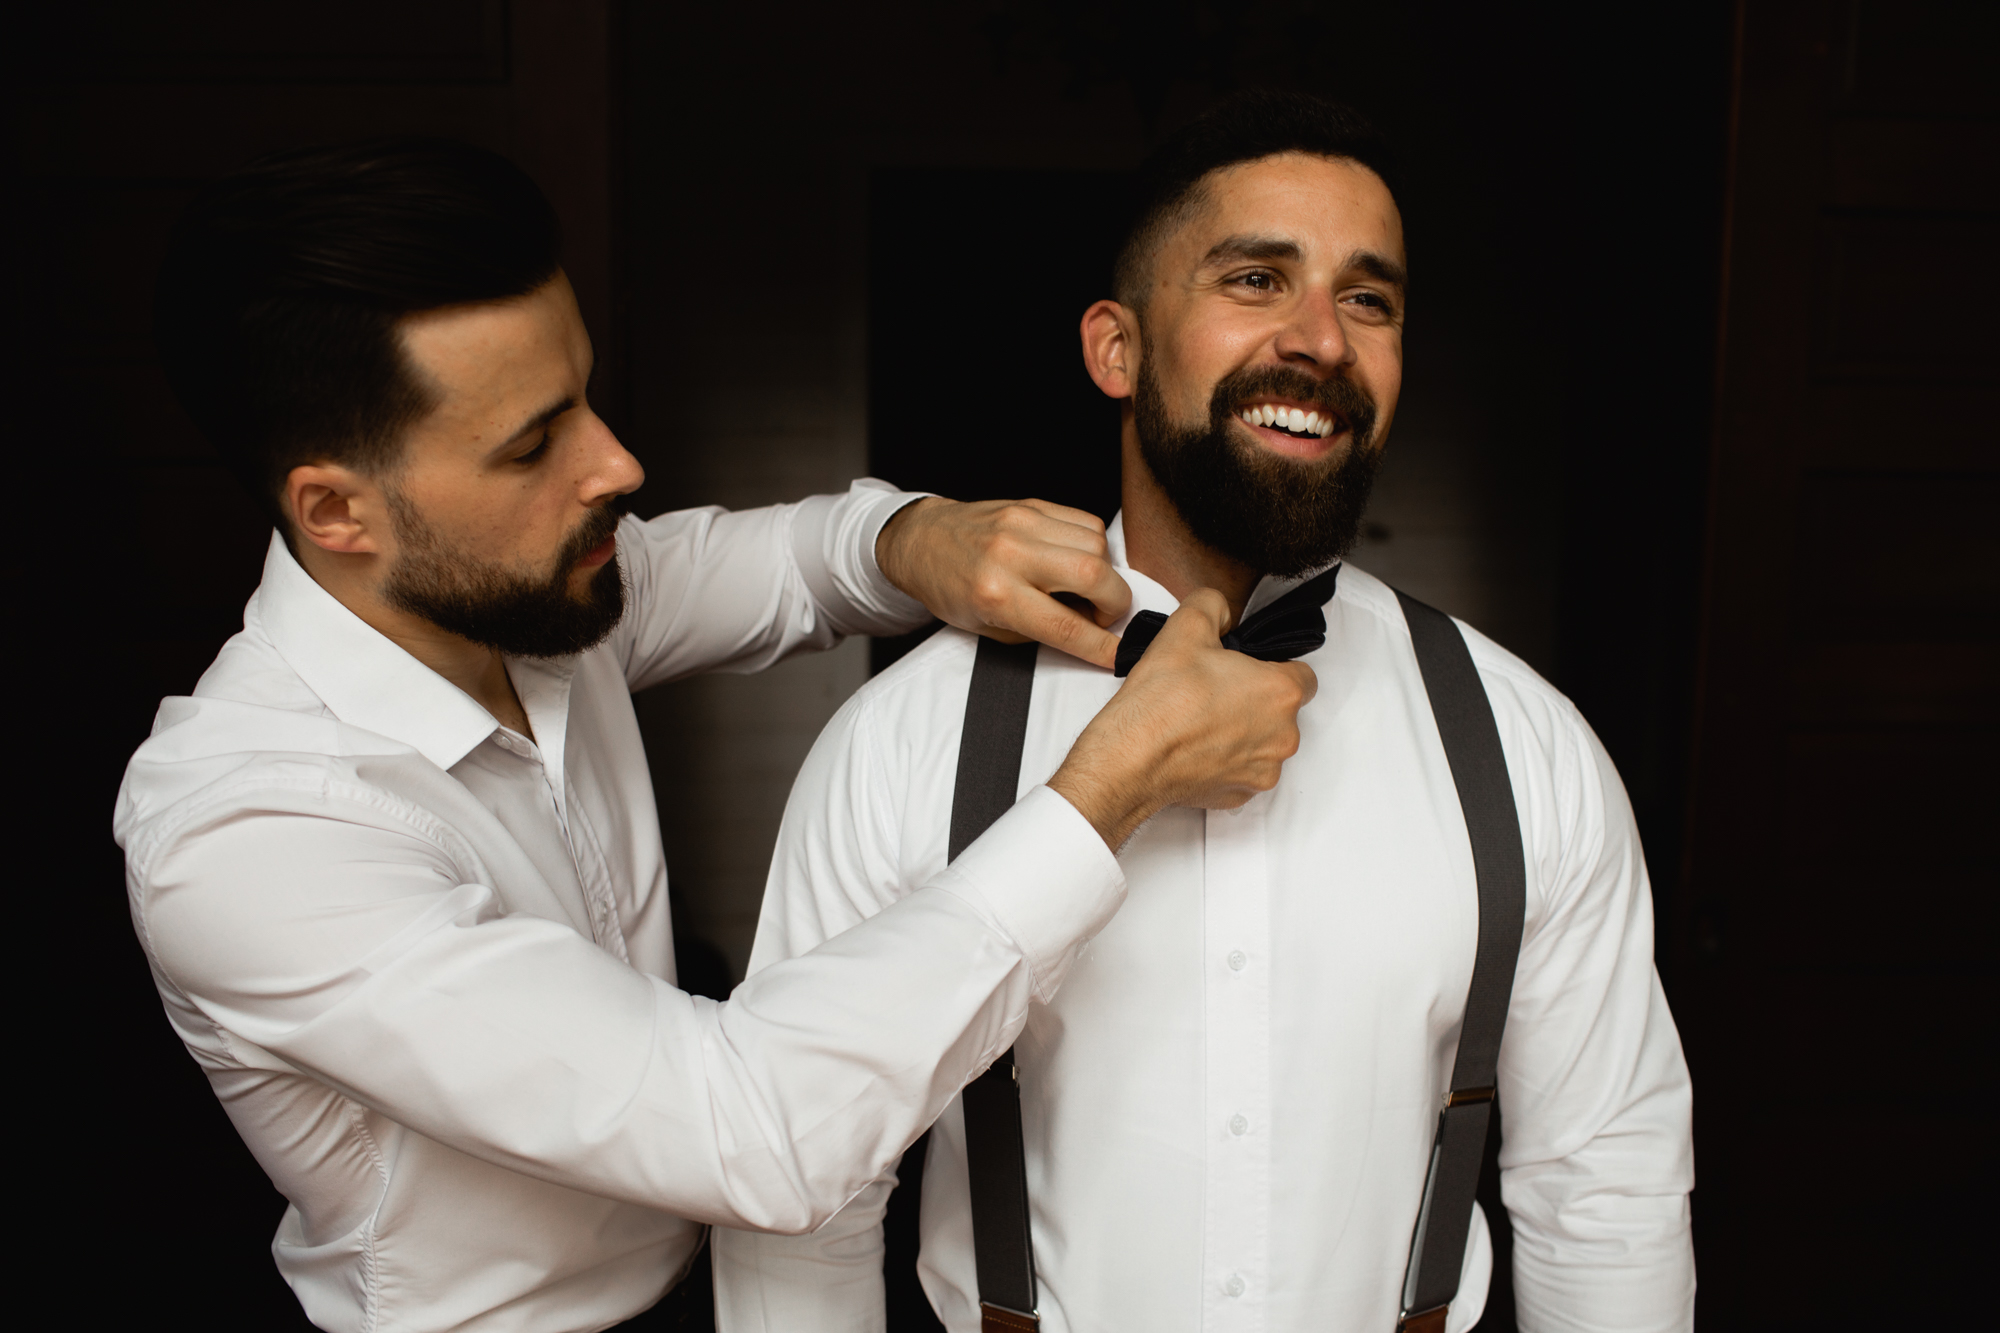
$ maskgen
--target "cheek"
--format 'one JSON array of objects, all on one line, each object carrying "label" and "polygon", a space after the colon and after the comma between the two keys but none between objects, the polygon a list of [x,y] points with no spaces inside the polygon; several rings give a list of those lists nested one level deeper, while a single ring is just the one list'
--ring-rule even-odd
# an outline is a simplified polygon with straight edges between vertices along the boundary
[{"label": "cheek", "polygon": [[1258,347],[1268,339],[1268,331],[1218,321],[1190,331],[1175,343],[1162,393],[1179,416],[1189,418],[1206,415],[1213,389],[1221,380],[1253,358]]},{"label": "cheek", "polygon": [[1377,329],[1350,340],[1356,355],[1354,373],[1376,398],[1380,409],[1385,413],[1392,410],[1400,391],[1403,366],[1400,332],[1392,329]]},{"label": "cheek", "polygon": [[488,559],[506,564],[545,560],[549,548],[560,541],[560,497],[538,478],[492,477],[462,486],[456,501],[460,530],[465,533],[470,545]]}]

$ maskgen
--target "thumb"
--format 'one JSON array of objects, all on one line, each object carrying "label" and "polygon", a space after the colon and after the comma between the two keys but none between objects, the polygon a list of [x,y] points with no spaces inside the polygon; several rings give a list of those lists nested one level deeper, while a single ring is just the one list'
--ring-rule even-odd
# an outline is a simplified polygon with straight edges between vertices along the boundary
[{"label": "thumb", "polygon": [[1183,641],[1209,646],[1218,645],[1232,618],[1226,598],[1217,589],[1201,588],[1190,593],[1161,629],[1159,638],[1178,644]]},{"label": "thumb", "polygon": [[1317,677],[1315,672],[1303,662],[1293,661],[1266,663],[1269,668],[1284,672],[1292,676],[1300,688],[1302,695],[1300,706],[1310,703],[1317,693]]}]

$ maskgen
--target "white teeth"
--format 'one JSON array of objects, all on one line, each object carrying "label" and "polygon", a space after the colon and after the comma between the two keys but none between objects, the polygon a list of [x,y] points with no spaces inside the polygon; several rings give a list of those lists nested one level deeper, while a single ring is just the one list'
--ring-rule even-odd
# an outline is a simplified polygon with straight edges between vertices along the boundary
[{"label": "white teeth", "polygon": [[1246,423],[1289,430],[1294,433],[1314,435],[1320,438],[1330,437],[1337,430],[1338,422],[1334,416],[1264,403],[1240,410],[1240,415]]}]

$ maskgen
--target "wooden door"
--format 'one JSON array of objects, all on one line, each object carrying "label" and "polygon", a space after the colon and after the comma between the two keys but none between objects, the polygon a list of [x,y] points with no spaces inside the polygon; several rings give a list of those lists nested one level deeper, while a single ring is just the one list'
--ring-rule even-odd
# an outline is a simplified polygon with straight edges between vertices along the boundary
[{"label": "wooden door", "polygon": [[1985,1304],[1994,1156],[1995,785],[1990,777],[2000,733],[2000,348],[1994,312],[2000,305],[2000,80],[1994,6],[1877,0],[1747,0],[1740,12],[1733,158],[1689,856],[1678,920],[1675,999],[1695,1078],[1700,1323],[1705,1329],[1878,1328],[1931,1323]]}]

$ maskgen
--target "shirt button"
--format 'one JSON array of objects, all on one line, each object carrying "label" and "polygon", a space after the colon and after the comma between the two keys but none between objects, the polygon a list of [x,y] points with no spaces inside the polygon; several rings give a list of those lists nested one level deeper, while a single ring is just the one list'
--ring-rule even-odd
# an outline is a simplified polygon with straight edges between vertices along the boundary
[{"label": "shirt button", "polygon": [[1231,1133],[1236,1136],[1243,1136],[1249,1128],[1249,1122],[1242,1114],[1233,1115],[1228,1123],[1228,1127]]},{"label": "shirt button", "polygon": [[1238,1274],[1231,1274],[1223,1285],[1225,1293],[1232,1298],[1241,1296],[1246,1289],[1245,1280]]},{"label": "shirt button", "polygon": [[1248,959],[1244,952],[1238,950],[1228,953],[1226,960],[1227,964],[1232,971],[1241,971],[1246,967]]}]

